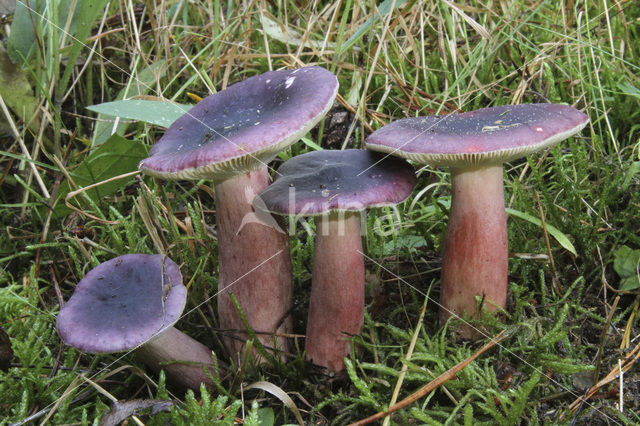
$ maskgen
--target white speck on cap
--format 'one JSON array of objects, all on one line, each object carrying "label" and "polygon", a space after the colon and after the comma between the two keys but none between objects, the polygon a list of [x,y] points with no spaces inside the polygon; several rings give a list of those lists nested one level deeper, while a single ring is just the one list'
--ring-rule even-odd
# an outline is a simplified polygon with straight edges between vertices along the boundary
[{"label": "white speck on cap", "polygon": [[366,142],[367,149],[389,153],[424,164],[457,167],[474,167],[500,164],[548,147],[580,131],[588,122],[588,115],[570,106],[561,104],[522,104],[491,107],[457,114],[400,119],[382,127],[367,137]]},{"label": "white speck on cap", "polygon": [[290,76],[292,77],[287,78],[285,82],[285,88],[289,88],[293,83],[296,77],[294,76]]},{"label": "white speck on cap", "polygon": [[[143,164],[145,173],[166,179],[199,179],[205,177],[220,181],[241,173],[246,173],[261,167],[272,160],[278,153],[304,136],[324,115],[331,106],[337,93],[338,83],[334,74],[319,67],[309,67],[294,76],[291,70],[272,71],[251,77],[228,87],[204,99],[169,127],[163,136],[150,150],[149,157]],[[287,90],[295,83],[294,92]],[[185,145],[179,150],[175,149],[181,144]]]}]

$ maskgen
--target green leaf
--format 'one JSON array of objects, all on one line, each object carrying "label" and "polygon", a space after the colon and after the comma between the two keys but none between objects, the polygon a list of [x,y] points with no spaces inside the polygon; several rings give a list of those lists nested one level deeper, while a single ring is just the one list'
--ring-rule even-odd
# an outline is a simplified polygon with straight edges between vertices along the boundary
[{"label": "green leaf", "polygon": [[[37,102],[33,94],[33,90],[22,67],[13,64],[1,43],[0,45],[0,95],[12,111],[24,121],[29,120],[35,112]],[[5,121],[4,114],[0,114],[0,127]]]},{"label": "green leaf", "polygon": [[302,35],[301,33],[287,25],[276,21],[270,18],[265,14],[261,14],[260,18],[263,30],[268,36],[282,43],[298,47],[302,45],[314,49],[321,50],[324,44],[328,49],[334,49],[336,44],[333,42],[326,42],[326,44],[322,41],[312,40],[307,37]]},{"label": "green leaf", "polygon": [[270,382],[263,381],[259,381],[251,384],[245,387],[245,390],[255,389],[259,389],[269,393],[279,399],[285,406],[291,410],[300,425],[304,425],[304,422],[302,418],[299,410],[294,402],[284,390],[278,386]]},{"label": "green leaf", "polygon": [[[129,83],[118,95],[116,100],[143,95],[150,91],[156,80],[164,75],[166,71],[164,65],[165,61],[161,60],[145,69],[131,75]],[[114,121],[110,120],[111,117],[99,113],[94,130],[90,146],[94,147],[103,143],[113,134],[123,135],[129,123],[118,123],[114,132]]]},{"label": "green leaf", "polygon": [[633,179],[636,174],[640,173],[640,161],[635,161],[631,163],[626,171],[624,181],[623,181],[621,189],[626,191],[629,187],[630,186]]},{"label": "green leaf", "polygon": [[[15,7],[15,12],[7,45],[9,55],[13,63],[22,64],[28,61],[36,48],[36,33],[41,41],[47,39],[42,35],[50,36],[56,32],[61,38],[70,13],[74,13],[68,29],[70,35],[75,34],[76,27],[75,10],[70,10],[75,0],[58,0],[55,7],[58,11],[57,16],[50,20],[51,11],[52,5],[42,0],[17,0]],[[97,0],[84,0],[76,3],[88,3],[84,8],[91,8]],[[67,41],[71,38],[67,35]],[[60,39],[53,42],[60,42]]]},{"label": "green leaf", "polygon": [[[357,29],[355,33],[342,45],[338,54],[339,55],[346,51],[362,37],[369,29],[373,24],[379,20],[379,16],[386,17],[387,14],[393,11],[392,7],[394,4],[394,0],[384,0],[377,8],[377,12]],[[400,7],[406,3],[406,0],[395,0],[395,4],[394,8]]]},{"label": "green leaf", "polygon": [[15,0],[0,0],[0,14],[5,15],[12,15],[15,11]]},{"label": "green leaf", "polygon": [[[577,256],[576,249],[566,235],[561,232],[560,230],[549,224],[545,222],[545,227],[548,234],[549,234],[564,248],[570,252],[575,256]],[[506,212],[511,215],[527,221],[537,226],[542,227],[542,223],[540,219],[529,214],[519,211],[508,208],[505,208]]]},{"label": "green leaf", "polygon": [[416,251],[416,249],[427,246],[427,242],[425,238],[421,236],[413,235],[401,235],[397,237],[397,242],[393,240],[387,241],[384,245],[384,253],[393,253],[399,247],[405,247],[411,251]]},{"label": "green leaf", "polygon": [[310,139],[302,136],[301,141],[310,148],[314,150],[323,150],[323,148],[319,145]]},{"label": "green leaf", "polygon": [[[113,135],[103,144],[97,148],[76,168],[69,173],[76,185],[83,187],[136,170],[139,162],[148,155],[146,146],[142,142],[128,140],[118,135]],[[111,195],[131,182],[133,177],[126,179],[114,180],[86,191],[86,195],[97,201],[106,196]],[[64,203],[64,199],[70,191],[69,181],[64,181],[61,185],[54,208],[56,215],[62,215],[67,213],[71,210]]]},{"label": "green leaf", "polygon": [[167,101],[159,101],[130,99],[104,103],[87,107],[90,110],[100,114],[114,116],[127,119],[142,121],[162,127],[168,128],[175,120],[183,115],[191,109],[192,105],[187,105],[179,104]]},{"label": "green leaf", "polygon": [[[48,21],[45,9],[47,2],[36,0],[17,0],[15,13],[10,35],[7,43],[9,55],[13,63],[20,64],[28,62],[36,47],[36,33],[42,40],[45,33],[48,37],[56,33],[60,39],[52,42],[71,46],[63,50],[68,66],[65,67],[60,82],[57,86],[57,95],[61,96],[66,89],[72,72],[76,68],[70,64],[75,64],[82,49],[86,47],[85,42],[99,16],[103,11],[109,0],[84,0],[80,1],[68,0],[59,0],[58,11],[57,22]],[[56,31],[50,30],[57,27]],[[75,9],[71,8],[75,3]]]},{"label": "green leaf", "polygon": [[[68,64],[75,64],[78,57],[83,48],[86,47],[85,42],[91,31],[92,27],[97,20],[98,16],[102,13],[109,0],[83,0],[78,2],[76,8],[73,12],[73,19],[68,32],[74,37],[68,37],[67,43],[71,42],[73,43],[68,52]],[[59,84],[58,89],[60,95],[65,91],[73,70],[74,66],[66,66],[64,72]],[[64,9],[60,9],[62,14]]]},{"label": "green leaf", "polygon": [[260,423],[260,426],[273,426],[275,423],[275,417],[273,409],[269,407],[265,407],[267,408],[259,408],[258,411],[258,415]]},{"label": "green leaf", "polygon": [[[564,248],[577,257],[578,256],[575,248],[567,236],[555,227],[545,222],[546,231]],[[509,208],[504,208],[507,214],[523,219],[537,226],[542,227],[542,223],[540,219],[529,214]],[[442,204],[446,208],[450,208],[450,200],[440,199],[438,202]]]},{"label": "green leaf", "polygon": [[7,50],[12,62],[16,64],[21,64],[28,59],[35,46],[35,37],[34,26],[38,27],[40,23],[42,10],[43,9],[41,0],[30,1],[29,4],[33,11],[30,11],[24,0],[17,0],[9,37],[7,41]]},{"label": "green leaf", "polygon": [[621,91],[627,95],[632,96],[638,98],[640,98],[640,89],[632,85],[628,82],[623,82],[625,83],[618,83],[618,87]]},{"label": "green leaf", "polygon": [[621,279],[620,286],[620,290],[628,291],[640,288],[640,276],[639,272],[640,264],[640,250],[634,250],[624,244],[614,253],[614,270],[617,272]]}]

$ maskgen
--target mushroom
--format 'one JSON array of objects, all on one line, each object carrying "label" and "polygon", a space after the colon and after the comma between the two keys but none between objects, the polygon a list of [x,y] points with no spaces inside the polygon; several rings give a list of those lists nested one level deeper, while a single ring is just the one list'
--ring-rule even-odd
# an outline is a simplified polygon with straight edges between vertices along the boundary
[{"label": "mushroom", "polygon": [[[508,244],[503,186],[503,163],[548,147],[580,131],[589,121],[585,114],[570,106],[554,104],[525,104],[487,108],[460,114],[401,119],[379,129],[366,139],[367,149],[386,152],[424,164],[450,167],[452,187],[451,205],[442,261],[440,305],[440,322],[444,323],[451,315],[477,319],[480,308],[486,307],[489,312],[505,307],[508,281]],[[460,338],[478,338],[481,334],[468,323],[455,330]],[[481,297],[484,306],[477,306],[476,297]]]},{"label": "mushroom", "polygon": [[269,184],[267,165],[278,153],[297,141],[321,119],[332,105],[338,89],[337,78],[330,72],[318,66],[298,69],[268,72],[235,84],[206,98],[177,120],[151,149],[149,158],[142,161],[139,167],[144,173],[166,179],[195,179],[208,178],[214,181],[219,259],[218,312],[220,327],[232,334],[224,340],[232,355],[242,351],[247,335],[242,321],[229,295],[234,293],[250,326],[257,332],[262,343],[286,352],[288,347],[284,334],[291,331],[291,320],[288,316],[292,303],[292,275],[287,236],[284,232],[249,219],[254,215],[251,205],[254,196]]},{"label": "mushroom", "polygon": [[57,317],[58,333],[66,344],[88,353],[113,353],[133,350],[153,371],[164,370],[169,383],[181,388],[199,389],[202,382],[211,387],[211,381],[203,371],[205,365],[213,376],[212,351],[204,345],[173,327],[183,311],[186,300],[186,292],[178,266],[169,258],[163,255],[130,254],[120,256],[100,264],[89,272],[77,285],[71,298],[61,308]]},{"label": "mushroom", "polygon": [[338,151],[313,151],[290,159],[279,168],[277,179],[254,199],[254,208],[279,215],[316,216],[316,230],[311,290],[306,337],[306,355],[308,360],[333,372],[343,369],[343,358],[351,352],[349,336],[359,333],[363,324],[365,272],[361,236],[360,212],[368,207],[386,206],[400,203],[410,195],[416,183],[415,171],[407,162],[394,158],[383,159],[380,154],[362,150],[342,150]]}]

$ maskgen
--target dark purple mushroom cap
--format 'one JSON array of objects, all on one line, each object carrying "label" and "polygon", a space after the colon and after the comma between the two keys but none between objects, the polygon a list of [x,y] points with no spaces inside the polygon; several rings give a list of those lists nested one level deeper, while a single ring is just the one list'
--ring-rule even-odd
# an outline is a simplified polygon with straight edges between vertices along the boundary
[{"label": "dark purple mushroom cap", "polygon": [[163,255],[129,254],[117,257],[101,264],[92,270],[78,283],[72,296],[60,310],[57,319],[58,332],[66,344],[73,346],[82,351],[93,353],[106,353],[124,351],[138,347],[173,325],[179,318],[184,308],[186,300],[186,292],[178,266],[169,258]]},{"label": "dark purple mushroom cap", "polygon": [[588,116],[571,106],[555,104],[523,104],[486,108],[459,114],[410,118],[402,119],[384,126],[367,137],[365,146],[369,149],[389,153],[424,164],[458,167],[463,167],[484,164],[498,164],[518,158],[552,145],[576,133],[587,125]]},{"label": "dark purple mushroom cap", "polygon": [[278,170],[278,178],[254,199],[254,208],[282,215],[302,214],[311,216],[320,215],[334,211],[359,211],[367,208],[391,205],[404,201],[411,193],[417,182],[413,167],[407,161],[364,150],[353,149],[349,150],[332,150],[314,151],[294,157],[284,163]]},{"label": "dark purple mushroom cap", "polygon": [[274,158],[277,153],[294,143],[307,133],[326,113],[331,106],[337,93],[338,85],[337,78],[328,70],[314,66],[298,69],[267,72],[232,85],[227,88],[204,99],[172,124],[163,136],[151,149],[149,158],[140,162],[139,168],[148,174],[166,179],[188,179],[211,178],[221,180],[257,169]]}]

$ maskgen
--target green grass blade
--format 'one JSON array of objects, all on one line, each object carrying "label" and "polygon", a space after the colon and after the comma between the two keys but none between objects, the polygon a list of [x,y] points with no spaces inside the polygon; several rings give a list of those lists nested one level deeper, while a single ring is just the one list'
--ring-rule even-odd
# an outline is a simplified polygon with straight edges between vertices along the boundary
[{"label": "green grass blade", "polygon": [[[575,248],[571,242],[564,233],[555,227],[545,222],[545,228],[548,233],[564,248],[570,252],[575,256],[578,256]],[[527,221],[537,226],[542,227],[542,223],[540,219],[531,215],[527,213],[516,210],[509,208],[505,208],[506,212],[511,215],[516,217]]]}]

